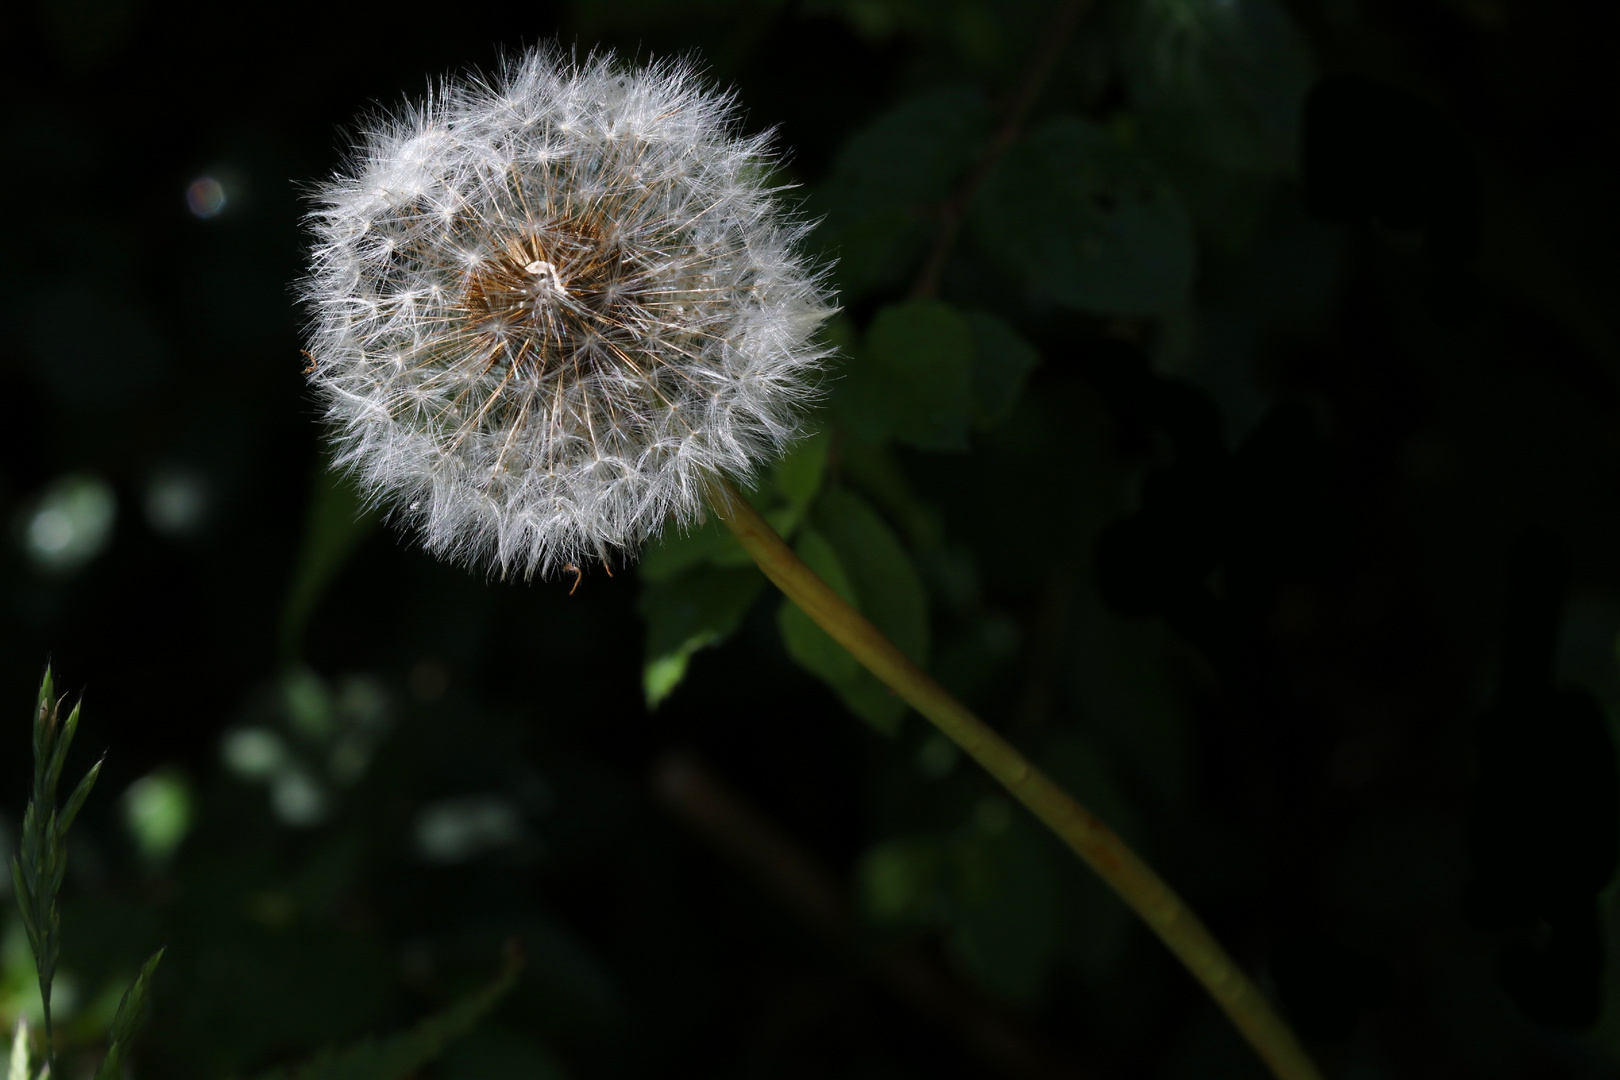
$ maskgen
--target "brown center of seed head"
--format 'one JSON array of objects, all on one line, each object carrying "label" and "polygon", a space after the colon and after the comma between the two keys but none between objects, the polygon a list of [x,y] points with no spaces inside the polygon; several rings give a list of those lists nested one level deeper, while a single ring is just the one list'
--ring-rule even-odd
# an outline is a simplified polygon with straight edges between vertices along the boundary
[{"label": "brown center of seed head", "polygon": [[564,378],[622,355],[622,343],[636,320],[639,295],[647,287],[632,260],[589,222],[573,221],[513,233],[497,246],[497,251],[468,276],[462,303],[472,332],[480,341],[488,369],[509,368],[512,375],[553,375]]}]

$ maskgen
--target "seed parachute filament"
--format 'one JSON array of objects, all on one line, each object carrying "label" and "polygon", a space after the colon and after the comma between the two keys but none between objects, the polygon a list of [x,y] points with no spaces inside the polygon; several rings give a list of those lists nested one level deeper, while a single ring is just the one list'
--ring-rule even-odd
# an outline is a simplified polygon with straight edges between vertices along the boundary
[{"label": "seed parachute filament", "polygon": [[309,377],[325,409],[339,465],[355,475],[369,498],[416,527],[431,552],[499,574],[541,575],[630,551],[672,521],[686,527],[700,519],[716,478],[746,480],[796,438],[827,352],[816,331],[833,310],[822,273],[799,250],[810,224],[796,217],[767,179],[775,163],[769,134],[741,136],[733,97],[708,88],[689,64],[676,61],[631,68],[607,53],[576,60],[542,48],[505,63],[495,78],[446,81],[421,102],[373,119],[347,164],[314,194],[312,268],[300,287],[308,315]]}]

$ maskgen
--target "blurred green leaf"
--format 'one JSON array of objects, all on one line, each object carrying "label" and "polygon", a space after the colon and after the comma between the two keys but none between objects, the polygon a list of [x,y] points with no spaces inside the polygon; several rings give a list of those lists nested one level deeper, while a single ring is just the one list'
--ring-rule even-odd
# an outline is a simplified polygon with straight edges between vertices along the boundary
[{"label": "blurred green leaf", "polygon": [[460,1041],[447,1052],[439,1069],[440,1080],[560,1080],[568,1074],[553,1057],[530,1037],[523,1037],[485,1023]]},{"label": "blurred green leaf", "polygon": [[[1088,739],[1132,780],[1137,790],[1173,807],[1189,797],[1195,771],[1195,724],[1190,714],[1187,690],[1175,675],[1179,647],[1173,634],[1162,623],[1122,618],[1095,606],[1084,624],[1089,629],[1075,641],[1066,666],[1075,704],[1086,718]],[[1064,780],[1068,761],[1079,767],[1082,757],[1063,752],[1061,740],[1052,744],[1054,776]],[[1133,824],[1128,807],[1096,806],[1121,832]],[[1082,771],[1073,776],[1075,784],[1092,785],[1096,776]],[[1088,785],[1070,790],[1093,790]]]},{"label": "blurred green leaf", "polygon": [[[908,555],[888,525],[864,500],[845,489],[825,491],[814,513],[815,529],[802,532],[797,550],[802,559],[914,661],[926,665],[929,644],[926,594]],[[779,611],[779,625],[790,654],[797,662],[832,686],[851,711],[885,734],[894,735],[908,706],[789,601]]]},{"label": "blurred green leaf", "polygon": [[[757,490],[746,490],[742,493],[781,535],[790,539],[796,532],[807,507],[819,487],[828,452],[829,435],[824,432],[799,440],[779,462]],[[637,565],[641,576],[645,581],[667,581],[695,566],[745,567],[754,565],[752,558],[719,519],[710,514],[703,523],[687,530],[669,527],[643,549]]]},{"label": "blurred green leaf", "polygon": [[380,1039],[367,1039],[339,1051],[328,1051],[306,1064],[263,1074],[259,1080],[405,1080],[441,1055],[450,1042],[469,1032],[511,989],[523,964],[520,957],[514,949],[504,958],[501,973],[489,984],[406,1031]]},{"label": "blurred green leaf", "polygon": [[[778,624],[789,655],[801,666],[837,688],[854,679],[862,670],[858,662],[790,600],[784,599],[778,611]],[[812,529],[804,529],[794,548],[799,557],[843,599],[859,610],[860,601],[836,551],[820,533]]]},{"label": "blurred green leaf", "polygon": [[656,540],[645,546],[638,563],[639,572],[644,582],[666,582],[695,567],[706,565],[743,565],[751,561],[746,552],[727,529],[712,515],[699,526],[686,530],[668,526]]},{"label": "blurred green leaf", "polygon": [[773,473],[776,492],[792,506],[803,507],[810,503],[820,489],[825,471],[831,441],[830,432],[824,430],[800,439],[778,463]]},{"label": "blurred green leaf", "polygon": [[964,315],[972,330],[974,361],[972,369],[973,421],[976,429],[985,430],[994,428],[1006,420],[1016,404],[1029,372],[1039,363],[1040,357],[1036,350],[1004,321],[985,312],[969,311]]},{"label": "blurred green leaf", "polygon": [[865,500],[844,488],[826,491],[815,512],[815,523],[836,551],[860,600],[859,609],[914,662],[926,667],[929,658],[928,599],[908,554],[890,527]]},{"label": "blurred green leaf", "polygon": [[82,808],[99,775],[103,762],[99,759],[86,773],[69,797],[61,812],[57,826],[59,833],[65,834],[71,826]]},{"label": "blurred green leaf", "polygon": [[218,856],[188,876],[188,888],[198,890],[175,929],[184,935],[184,991],[165,1003],[162,1028],[168,1045],[185,1047],[187,1060],[196,1076],[241,1076],[266,1061],[285,1057],[291,1048],[325,1046],[361,1031],[373,1031],[402,1006],[397,946],[391,947],[349,927],[333,926],[327,912],[303,908],[271,860],[258,860],[245,857],[230,861]]},{"label": "blurred green leaf", "polygon": [[[1017,621],[1006,613],[971,609],[971,616],[962,620],[953,620],[953,627],[936,645],[935,668],[943,685],[963,701],[985,700],[1028,662],[1020,650],[1027,640],[1024,630]],[[971,604],[976,584],[970,577],[964,588],[966,605]],[[963,573],[972,575],[973,569],[970,565]]]},{"label": "blurred green leaf", "polygon": [[867,334],[863,350],[846,368],[834,392],[834,409],[859,437],[873,441],[889,438],[925,450],[966,450],[966,434],[974,415],[974,336],[968,320],[948,305],[936,300],[916,300],[886,307],[877,314]]},{"label": "blurred green leaf", "polygon": [[766,581],[756,569],[698,566],[676,577],[644,581],[638,608],[647,622],[646,662],[643,671],[644,691],[649,708],[658,706],[683,680],[691,654],[722,640],[735,630]]},{"label": "blurred green leaf", "polygon": [[905,36],[912,47],[926,40],[930,46],[948,48],[956,66],[965,63],[975,69],[991,68],[1006,61],[1009,51],[1023,46],[1026,20],[1019,18],[1030,5],[1015,3],[991,3],[981,0],[813,0],[800,8],[806,12],[835,11],[859,36],[869,42],[882,42]]},{"label": "blurred green leaf", "polygon": [[377,523],[378,513],[368,510],[358,489],[348,476],[328,467],[322,461],[313,481],[308,505],[304,539],[281,620],[280,638],[284,659],[297,655],[305,628],[326,590],[356,548]]},{"label": "blurred green leaf", "polygon": [[989,131],[992,113],[979,90],[959,86],[935,89],[903,102],[851,136],[840,152],[828,182],[810,196],[810,211],[825,215],[815,237],[838,262],[833,272],[843,294],[850,297],[899,280],[931,232],[934,205],[945,199],[955,178],[972,162]]},{"label": "blurred green leaf", "polygon": [[856,874],[857,891],[863,910],[875,924],[890,927],[932,927],[944,924],[950,915],[946,868],[949,860],[948,841],[931,837],[892,841],[873,846],[862,859]]},{"label": "blurred green leaf", "polygon": [[1026,816],[1012,811],[1003,826],[975,834],[957,849],[951,925],[946,941],[955,959],[988,991],[1011,1000],[1027,1000],[1038,993],[1058,946],[1061,926],[1057,881],[1046,839]]},{"label": "blurred green leaf", "polygon": [[948,835],[910,838],[875,845],[862,859],[856,876],[862,907],[876,925],[900,929],[942,928],[953,959],[986,990],[1012,1000],[1026,1000],[1037,993],[1059,947],[1061,925],[1058,882],[1046,842],[1036,826],[1001,799],[991,799],[982,804],[974,826]]},{"label": "blurred green leaf", "polygon": [[1154,144],[1238,170],[1290,175],[1297,167],[1299,120],[1315,67],[1308,42],[1283,6],[1271,0],[1218,3],[1207,0],[1144,0],[1134,6],[1120,45],[1132,101],[1141,109],[1144,127],[1154,132]]},{"label": "blurred green leaf", "polygon": [[898,734],[901,722],[909,708],[890,688],[863,668],[851,680],[837,687],[840,698],[851,711],[883,735],[892,737]]},{"label": "blurred green leaf", "polygon": [[123,1060],[127,1056],[130,1044],[142,1025],[151,979],[165,951],[160,949],[146,961],[134,982],[121,1000],[113,1020],[107,1053],[96,1073],[96,1080],[121,1080],[124,1070]]},{"label": "blurred green leaf", "polygon": [[[639,566],[644,585],[640,609],[648,621],[648,646],[643,674],[644,691],[649,707],[656,707],[682,682],[694,652],[717,643],[733,632],[764,583],[749,554],[713,515],[700,526],[683,533],[672,529],[645,550]],[[798,441],[777,464],[761,489],[746,495],[783,537],[794,537],[823,480],[831,434],[821,431]]]},{"label": "blurred green leaf", "polygon": [[1120,131],[1106,130],[1074,117],[1056,117],[1041,125],[1002,159],[981,191],[970,215],[979,244],[1006,270],[1071,307],[1098,312],[1136,315],[1162,313],[1185,302],[1195,273],[1195,251],[1190,219],[1176,194],[1162,182],[1132,143]]}]

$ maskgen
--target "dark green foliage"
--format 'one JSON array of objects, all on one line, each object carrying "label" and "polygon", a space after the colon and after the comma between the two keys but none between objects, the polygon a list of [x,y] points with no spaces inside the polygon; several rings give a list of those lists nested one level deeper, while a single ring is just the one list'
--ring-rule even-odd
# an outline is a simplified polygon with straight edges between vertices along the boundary
[{"label": "dark green foliage", "polygon": [[1169,153],[1200,157],[1227,169],[1260,173],[1291,173],[1297,166],[1299,112],[1315,73],[1311,49],[1282,2],[1257,0],[1233,4],[1184,3],[1179,0],[1145,0],[1133,8],[1119,46],[1134,100],[1140,102],[1154,143]]},{"label": "dark green foliage", "polygon": [[[828,492],[819,505],[811,526],[802,531],[796,546],[797,554],[915,662],[927,664],[929,639],[926,595],[904,547],[881,517],[858,496],[842,489]],[[907,706],[788,601],[781,601],[777,619],[789,654],[808,670],[830,684],[850,709],[882,732],[894,734]]]},{"label": "dark green foliage", "polygon": [[1602,1008],[1605,951],[1598,904],[1620,861],[1620,817],[1612,813],[1620,798],[1615,738],[1600,706],[1590,693],[1556,687],[1552,672],[1555,639],[1568,585],[1568,557],[1557,538],[1532,533],[1519,541],[1510,570],[1508,623],[1511,628],[1497,701],[1479,723],[1480,771],[1470,837],[1475,873],[1469,892],[1470,907],[1480,923],[1509,932],[1500,957],[1499,977],[1521,1007],[1537,1019],[1557,1027],[1584,1028],[1596,1023]]},{"label": "dark green foliage", "polygon": [[446,1053],[439,1071],[444,1080],[562,1080],[567,1074],[554,1057],[535,1046],[533,1042],[485,1023],[467,1037],[457,1040]]},{"label": "dark green foliage", "polygon": [[1195,267],[1195,245],[1190,218],[1178,195],[1156,175],[1152,163],[1125,129],[1106,129],[1074,117],[1055,117],[1037,128],[997,166],[974,207],[974,221],[980,241],[1004,273],[1035,291],[1082,310],[1137,315],[1169,312],[1186,303]]},{"label": "dark green foliage", "polygon": [[1056,855],[1034,824],[1014,817],[1014,808],[994,797],[978,805],[973,825],[958,834],[888,842],[866,853],[859,871],[860,891],[869,915],[877,925],[886,927],[943,928],[953,959],[984,989],[1011,1000],[1028,1000],[1038,996],[1056,953],[1062,919],[1060,890],[1052,859]]},{"label": "dark green foliage", "polygon": [[940,301],[924,300],[886,307],[877,314],[845,379],[838,385],[837,413],[856,436],[872,442],[889,439],[924,450],[966,450],[966,436],[974,411],[974,344],[972,328],[960,314]]},{"label": "dark green foliage", "polygon": [[280,631],[282,652],[289,658],[297,656],[305,627],[316,605],[334,576],[377,522],[377,514],[365,506],[351,478],[326,467],[324,461],[313,477],[302,548],[281,619]]},{"label": "dark green foliage", "polygon": [[[646,658],[641,679],[648,706],[655,707],[674,691],[685,676],[693,653],[719,643],[733,633],[766,582],[729,531],[712,519],[685,534],[672,529],[645,551],[639,567],[644,586],[638,607],[647,624]],[[825,469],[829,440],[824,433],[805,438],[778,463],[761,491],[752,494],[776,529],[786,536],[793,536],[820,489]]]},{"label": "dark green foliage", "polygon": [[468,1032],[510,992],[523,965],[517,953],[510,950],[497,977],[485,986],[423,1020],[409,1030],[386,1037],[366,1039],[354,1045],[324,1053],[308,1063],[261,1074],[258,1080],[406,1080],[426,1065],[441,1057],[447,1046]]},{"label": "dark green foliage", "polygon": [[[784,600],[778,610],[778,624],[789,655],[810,672],[836,686],[857,679],[862,670],[858,662],[823,631],[796,605]],[[861,601],[837,552],[821,534],[813,529],[804,529],[795,543],[795,552],[836,594],[859,610]]]},{"label": "dark green foliage", "polygon": [[1433,252],[1454,260],[1474,255],[1478,240],[1479,191],[1470,154],[1451,128],[1421,100],[1370,80],[1343,75],[1324,81],[1313,90],[1307,104],[1303,161],[1307,196],[1313,213],[1332,220],[1374,219],[1392,229],[1421,233]]},{"label": "dark green foliage", "polygon": [[146,961],[136,979],[120,1000],[110,1031],[107,1053],[96,1073],[96,1080],[119,1080],[124,1076],[125,1058],[132,1042],[144,1022],[151,979],[164,952],[160,949]]},{"label": "dark green foliage", "polygon": [[[67,755],[79,725],[80,706],[77,702],[65,721],[60,718],[61,699],[56,698],[51,668],[46,666],[33,715],[34,786],[24,815],[20,850],[10,861],[19,914],[34,958],[44,1022],[46,1068],[56,1069],[55,1036],[52,1013],[52,992],[61,955],[61,923],[59,897],[67,867],[66,835],[85,804],[104,763],[93,764],[58,813],[55,796]],[[122,1075],[122,1062],[143,1020],[151,978],[164,951],[160,949],[147,959],[132,985],[121,998],[111,1024],[107,1052],[96,1074],[98,1080],[114,1080]]]},{"label": "dark green foliage", "polygon": [[825,216],[817,240],[837,261],[837,282],[846,295],[857,296],[879,286],[893,286],[910,268],[930,233],[930,210],[947,196],[954,181],[977,156],[991,124],[991,111],[981,91],[974,87],[956,86],[932,90],[905,101],[848,137],[826,183],[817,188],[809,209]]},{"label": "dark green foliage", "polygon": [[1004,422],[1015,408],[1029,374],[1039,362],[1039,353],[1003,320],[983,312],[969,311],[964,314],[971,329],[974,359],[972,374],[973,424],[979,430],[990,430]]},{"label": "dark green foliage", "polygon": [[[91,688],[67,780],[114,747],[56,862],[47,808],[25,815],[34,766],[13,746],[0,833],[23,851],[0,971],[0,1020],[39,1008],[30,939],[54,959],[56,1076],[93,1076],[131,978],[165,944],[129,1071],[184,1080],[254,1076],[371,1040],[368,1060],[405,1062],[445,1030],[412,1027],[483,984],[503,940],[523,939],[525,977],[415,1076],[424,1079],[848,1076],[884,1080],[1257,1077],[1259,1066],[1173,962],[1087,870],[1004,806],[980,772],[782,602],[718,523],[664,536],[635,560],[540,584],[492,581],[437,562],[362,515],[356,493],[324,469],[288,283],[303,272],[299,187],[331,173],[355,114],[540,39],[646,57],[691,56],[737,94],[746,131],[773,129],[841,306],[813,434],[747,492],[764,516],[916,659],[1160,867],[1287,1013],[1332,1076],[1607,1077],[1620,1061],[1612,748],[1620,714],[1620,380],[1612,6],[1492,1],[1089,0],[1033,93],[1020,96],[1067,0],[697,0],[381,8],[335,0],[239,31],[206,13],[153,3],[24,4],[0,40],[8,88],[6,259],[0,260],[0,688],[14,704],[32,697],[48,649],[57,684]],[[192,809],[160,859],[134,826],[137,786],[156,778]],[[736,803],[649,786],[677,755],[703,761]],[[1529,573],[1510,553],[1532,529],[1565,545],[1566,585]],[[185,188],[206,174],[229,195],[217,217],[194,216]],[[1544,597],[1536,612],[1510,596],[1532,578]]]},{"label": "dark green foliage", "polygon": [[60,918],[58,899],[67,868],[65,836],[84,804],[102,767],[98,760],[79,782],[58,814],[57,790],[67,754],[79,725],[80,707],[76,704],[64,722],[60,716],[61,700],[56,698],[51,671],[48,666],[40,684],[32,725],[34,776],[32,792],[23,818],[20,849],[11,860],[12,881],[16,892],[17,908],[34,958],[44,1015],[47,1063],[54,1066],[54,1037],[51,1012],[52,988],[60,955]]},{"label": "dark green foliage", "polygon": [[690,656],[699,649],[716,644],[732,633],[766,582],[754,568],[701,565],[673,579],[649,583],[642,593],[638,609],[647,621],[647,663],[643,680],[648,706],[657,706],[683,678]]}]

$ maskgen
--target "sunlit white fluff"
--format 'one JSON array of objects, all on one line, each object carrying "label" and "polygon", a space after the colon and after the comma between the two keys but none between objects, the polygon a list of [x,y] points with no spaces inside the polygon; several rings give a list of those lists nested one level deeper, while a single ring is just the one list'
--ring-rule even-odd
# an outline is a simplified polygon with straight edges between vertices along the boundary
[{"label": "sunlit white fluff", "polygon": [[671,520],[687,526],[702,513],[710,483],[721,473],[745,479],[793,440],[825,350],[816,335],[831,306],[820,276],[798,249],[807,227],[765,184],[772,161],[768,135],[739,135],[734,100],[707,87],[688,64],[671,61],[633,68],[606,54],[579,61],[542,49],[508,63],[493,80],[446,81],[430,98],[374,121],[345,167],[315,193],[311,270],[300,288],[309,313],[310,376],[335,436],[338,464],[354,472],[370,497],[419,526],[428,549],[468,564],[533,575],[632,549]]}]

